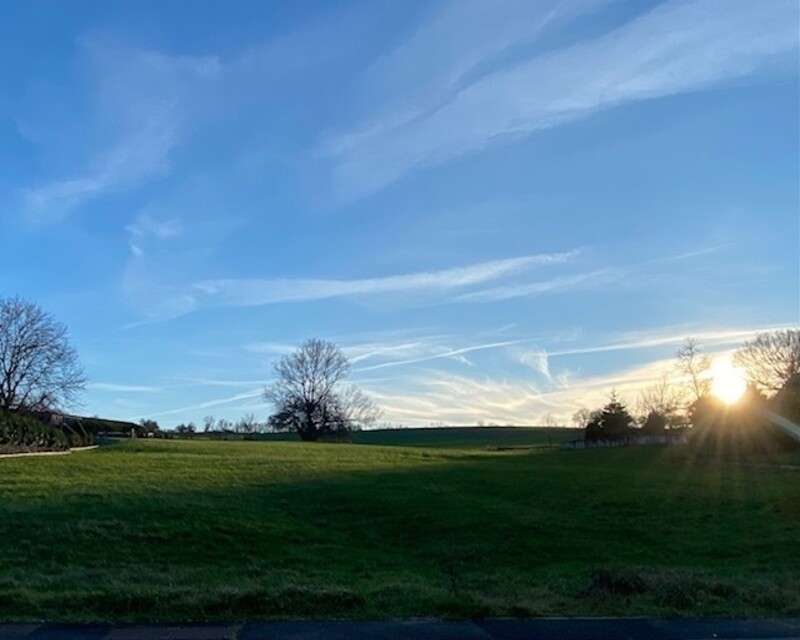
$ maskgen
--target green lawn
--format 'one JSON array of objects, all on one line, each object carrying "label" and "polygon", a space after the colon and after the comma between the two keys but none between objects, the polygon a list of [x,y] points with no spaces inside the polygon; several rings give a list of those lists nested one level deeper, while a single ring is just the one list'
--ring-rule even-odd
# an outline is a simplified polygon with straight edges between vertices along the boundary
[{"label": "green lawn", "polygon": [[256,617],[349,617],[533,615],[783,615],[800,613],[800,471],[778,467],[693,462],[678,449],[650,448],[561,452],[557,450],[490,451],[485,448],[439,448],[256,442],[137,441],[72,456],[0,460],[0,620],[189,620]]}]

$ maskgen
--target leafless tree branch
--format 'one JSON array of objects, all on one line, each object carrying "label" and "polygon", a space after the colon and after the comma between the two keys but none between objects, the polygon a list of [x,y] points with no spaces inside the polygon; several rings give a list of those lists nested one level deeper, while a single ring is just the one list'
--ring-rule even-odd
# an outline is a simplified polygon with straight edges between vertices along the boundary
[{"label": "leafless tree branch", "polygon": [[25,409],[32,410],[63,408],[74,404],[78,393],[85,387],[86,377],[80,364],[77,353],[69,342],[66,327],[33,303],[16,297],[8,299],[0,299],[0,409],[9,410]]}]

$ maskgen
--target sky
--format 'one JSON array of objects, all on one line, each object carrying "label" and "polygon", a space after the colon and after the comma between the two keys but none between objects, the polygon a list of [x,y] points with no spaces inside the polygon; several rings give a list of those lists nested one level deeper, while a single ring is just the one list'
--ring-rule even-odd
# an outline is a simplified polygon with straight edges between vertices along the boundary
[{"label": "sky", "polygon": [[600,406],[613,388],[632,404],[641,388],[674,371],[673,355],[689,335],[709,354],[725,354],[759,331],[800,325],[800,255],[798,3],[794,0],[308,0],[41,1],[7,0],[0,7],[0,295],[32,299],[66,324],[89,378],[80,411],[120,419],[154,418],[166,427],[210,415],[231,420],[250,413],[263,420],[271,411],[261,395],[277,359],[313,336],[336,342],[352,362],[351,378],[373,397],[390,425],[567,422],[578,408]]}]

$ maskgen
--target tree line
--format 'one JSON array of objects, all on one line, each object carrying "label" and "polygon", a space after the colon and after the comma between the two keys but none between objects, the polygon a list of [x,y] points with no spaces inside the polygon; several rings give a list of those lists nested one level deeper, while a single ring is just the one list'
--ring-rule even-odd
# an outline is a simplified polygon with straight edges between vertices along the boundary
[{"label": "tree line", "polygon": [[199,433],[208,434],[214,434],[218,433],[225,434],[250,435],[271,432],[268,423],[264,421],[259,421],[254,414],[250,413],[243,416],[238,420],[234,422],[223,418],[218,419],[211,415],[205,416],[199,426],[193,422],[181,423],[174,427],[173,431],[178,434],[187,436],[191,436]]},{"label": "tree line", "polygon": [[760,333],[743,344],[733,355],[733,364],[746,374],[746,387],[740,399],[729,404],[712,393],[712,358],[702,351],[696,340],[690,338],[676,354],[674,383],[666,376],[639,392],[635,417],[616,392],[612,391],[608,402],[602,407],[593,411],[583,408],[574,414],[573,423],[584,430],[584,438],[590,442],[614,442],[641,435],[648,436],[676,435],[692,426],[695,442],[728,447],[741,447],[744,443],[753,448],[780,441],[788,445],[787,436],[776,431],[770,413],[782,416],[796,423],[800,421],[800,329],[787,329]]},{"label": "tree line", "polygon": [[[251,413],[236,422],[206,416],[200,428],[191,422],[178,425],[174,433],[186,435],[221,432],[247,435],[268,432],[293,432],[306,441],[341,438],[351,431],[375,424],[381,413],[375,402],[347,379],[352,367],[339,346],[323,340],[311,339],[273,365],[274,382],[267,386],[262,397],[273,406],[273,413],[262,423]],[[31,302],[18,298],[0,299],[0,413],[22,413],[51,421],[53,412],[73,403],[87,380],[75,349],[69,343],[66,326]],[[676,384],[664,378],[640,392],[636,418],[614,391],[605,406],[595,410],[581,409],[572,417],[576,425],[584,428],[587,440],[616,440],[634,433],[654,435],[720,422],[720,405],[710,392],[711,357],[702,352],[696,340],[689,339],[676,355]],[[800,423],[800,368],[800,329],[787,329],[758,334],[735,352],[734,363],[747,371],[749,386],[742,406],[759,407],[761,412],[775,410],[790,419]],[[147,436],[162,432],[154,420],[143,420],[135,430]],[[728,407],[726,421],[736,412]],[[5,432],[19,432],[9,426]]]}]

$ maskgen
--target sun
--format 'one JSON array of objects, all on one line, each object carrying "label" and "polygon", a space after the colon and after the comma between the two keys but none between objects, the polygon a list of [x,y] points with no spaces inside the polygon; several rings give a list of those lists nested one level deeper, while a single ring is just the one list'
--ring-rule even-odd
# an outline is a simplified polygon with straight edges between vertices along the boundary
[{"label": "sun", "polygon": [[729,405],[738,401],[746,391],[747,383],[744,373],[742,369],[734,366],[729,358],[718,358],[714,363],[712,367],[712,383],[711,385],[712,393]]}]

